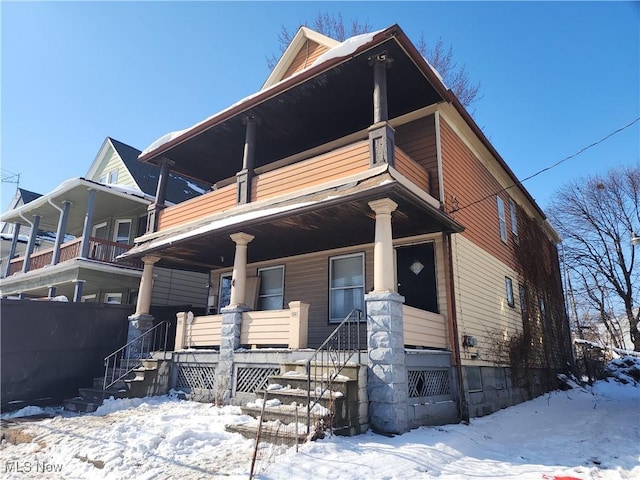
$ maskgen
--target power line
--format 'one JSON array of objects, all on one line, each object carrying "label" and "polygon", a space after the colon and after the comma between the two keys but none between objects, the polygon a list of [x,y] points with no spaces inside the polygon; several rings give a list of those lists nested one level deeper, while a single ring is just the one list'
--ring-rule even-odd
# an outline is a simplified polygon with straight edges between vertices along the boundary
[{"label": "power line", "polygon": [[449,213],[454,213],[482,202],[516,186],[522,186],[522,183],[556,167],[570,159],[575,157],[587,150],[605,141],[611,137],[634,125],[636,123],[640,121],[640,117],[638,117],[628,124],[610,133],[599,140],[594,142],[589,145],[584,147],[575,153],[568,156],[550,166],[546,167],[539,171],[507,187],[501,189],[496,192],[485,196],[464,206],[455,208]]}]

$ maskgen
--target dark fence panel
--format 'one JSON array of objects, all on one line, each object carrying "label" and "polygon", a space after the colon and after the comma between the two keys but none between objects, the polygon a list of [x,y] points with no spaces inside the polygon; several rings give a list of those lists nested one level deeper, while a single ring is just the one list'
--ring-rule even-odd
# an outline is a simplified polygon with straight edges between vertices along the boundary
[{"label": "dark fence panel", "polygon": [[78,387],[91,386],[93,377],[104,375],[103,358],[126,343],[128,324],[127,317],[134,312],[134,305],[113,305],[98,303],[73,303],[1,299],[0,304],[0,360],[1,402],[3,411],[23,403],[56,403],[65,398],[76,396]]}]

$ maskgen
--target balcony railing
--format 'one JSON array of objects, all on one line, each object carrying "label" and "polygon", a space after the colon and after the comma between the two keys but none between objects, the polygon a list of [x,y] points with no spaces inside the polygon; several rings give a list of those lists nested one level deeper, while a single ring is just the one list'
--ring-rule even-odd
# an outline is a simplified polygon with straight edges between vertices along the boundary
[{"label": "balcony railing", "polygon": [[[252,179],[251,202],[256,202],[306,189],[366,171],[369,167],[370,160],[369,143],[366,139],[326,153],[257,175]],[[167,208],[160,212],[158,223],[158,231],[177,226],[227,210],[236,206],[236,182],[195,198]],[[427,171],[399,148],[395,146],[395,168],[404,176],[429,194],[429,176]]]},{"label": "balcony railing", "polygon": [[[309,305],[298,301],[289,302],[289,309],[265,311],[251,311],[243,313],[240,340],[240,344],[252,347],[262,346],[285,346],[289,348],[306,348],[307,342],[308,312]],[[193,316],[181,311],[177,316],[175,351],[190,348],[219,347],[221,339],[222,315]]]},{"label": "balcony railing", "polygon": [[[89,242],[89,252],[87,258],[105,263],[119,265],[124,265],[136,268],[142,268],[142,263],[138,261],[132,260],[121,262],[116,262],[116,257],[128,250],[133,246],[106,240],[90,237]],[[74,259],[81,258],[82,236],[60,246],[60,254],[58,263],[62,263]],[[37,270],[52,264],[54,249],[52,248],[31,254],[31,259],[29,271]],[[16,273],[21,272],[24,264],[24,256],[11,260],[9,275]]]}]

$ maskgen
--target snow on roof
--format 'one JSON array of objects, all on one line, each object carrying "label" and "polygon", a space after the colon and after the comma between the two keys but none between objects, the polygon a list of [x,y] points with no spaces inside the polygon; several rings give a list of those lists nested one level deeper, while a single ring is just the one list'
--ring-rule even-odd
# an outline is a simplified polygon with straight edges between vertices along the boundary
[{"label": "snow on roof", "polygon": [[346,57],[350,55],[358,49],[372,41],[375,36],[384,30],[380,30],[373,32],[351,37],[319,56],[312,64],[305,68],[263,90],[254,93],[244,98],[230,106],[185,129],[170,132],[157,139],[144,149],[140,155],[142,157],[166,144],[206,123],[210,120],[221,115],[235,107],[257,96],[274,89],[281,84],[302,73],[312,68],[327,62],[332,59]]}]

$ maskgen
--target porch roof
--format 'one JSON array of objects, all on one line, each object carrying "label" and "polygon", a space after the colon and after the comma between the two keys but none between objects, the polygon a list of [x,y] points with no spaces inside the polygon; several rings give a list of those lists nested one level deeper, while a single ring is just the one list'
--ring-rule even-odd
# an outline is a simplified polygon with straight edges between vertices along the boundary
[{"label": "porch roof", "polygon": [[15,209],[3,213],[0,217],[0,221],[11,223],[19,222],[23,225],[27,223],[25,219],[32,221],[32,215],[41,215],[39,230],[53,232],[57,231],[59,216],[59,211],[49,201],[61,207],[63,201],[69,201],[72,205],[69,212],[66,234],[80,235],[83,228],[89,193],[90,189],[97,190],[93,219],[97,220],[110,217],[115,213],[122,214],[134,210],[139,210],[141,206],[150,205],[152,198],[141,191],[116,185],[105,185],[82,178],[74,178],[65,181],[52,191],[39,197],[34,200]]},{"label": "porch roof", "polygon": [[418,54],[420,65],[407,53],[406,48],[413,48],[398,26],[395,25],[382,31],[349,39],[328,52],[308,68],[244,99],[224,110],[185,130],[168,134],[156,141],[139,156],[143,162],[160,163],[165,157],[175,162],[172,171],[213,184],[222,180],[233,177],[241,170],[246,128],[243,122],[247,116],[256,117],[260,123],[256,131],[256,168],[322,145],[355,132],[364,130],[372,124],[373,69],[368,59],[384,52],[393,60],[387,76],[389,118],[394,118],[447,99],[448,91],[423,58]]},{"label": "porch roof", "polygon": [[143,236],[136,240],[139,244],[118,258],[139,257],[148,254],[157,254],[161,257],[158,266],[204,271],[233,265],[235,245],[228,235],[241,231],[255,236],[248,249],[248,262],[255,262],[348,246],[370,243],[374,241],[375,215],[367,203],[382,198],[391,198],[399,205],[392,217],[394,238],[445,231],[460,232],[463,228],[439,208],[437,202],[427,194],[411,187],[394,169],[385,165],[371,170],[358,181],[290,198],[277,200],[270,203],[261,202],[234,209],[234,214],[219,213],[174,229]]}]

